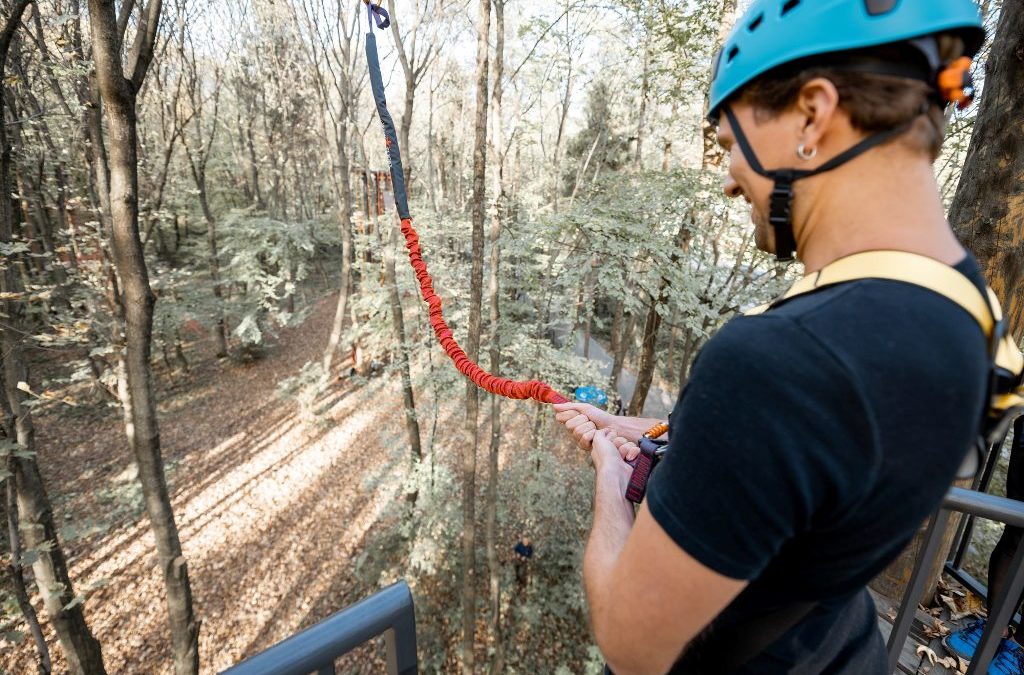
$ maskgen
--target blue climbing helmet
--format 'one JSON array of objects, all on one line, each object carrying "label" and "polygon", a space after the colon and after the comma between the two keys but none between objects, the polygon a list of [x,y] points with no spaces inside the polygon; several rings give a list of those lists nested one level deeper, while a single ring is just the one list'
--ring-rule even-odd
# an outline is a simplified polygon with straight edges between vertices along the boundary
[{"label": "blue climbing helmet", "polygon": [[[869,135],[857,144],[813,169],[790,167],[765,169],[727,102],[729,98],[757,78],[781,66],[819,65],[925,81],[931,86],[937,103],[955,103],[962,108],[970,104],[974,93],[969,70],[972,58],[984,41],[984,28],[973,0],[755,0],[714,59],[708,117],[715,124],[722,113],[726,116],[739,148],[753,171],[773,181],[768,219],[775,232],[775,256],[781,260],[790,260],[797,252],[791,217],[794,182],[832,170],[908,130],[914,121]],[[937,34],[957,33],[964,42],[964,54],[951,63],[942,62]],[[869,53],[874,46],[905,45],[921,58],[898,62]],[[800,157],[808,161],[814,154]]]},{"label": "blue climbing helmet", "polygon": [[781,65],[805,58],[911,40],[940,33],[956,32],[964,39],[966,55],[973,56],[984,42],[984,30],[977,6],[973,0],[755,0],[737,23],[714,60],[708,115],[715,120],[724,101],[757,77]]}]

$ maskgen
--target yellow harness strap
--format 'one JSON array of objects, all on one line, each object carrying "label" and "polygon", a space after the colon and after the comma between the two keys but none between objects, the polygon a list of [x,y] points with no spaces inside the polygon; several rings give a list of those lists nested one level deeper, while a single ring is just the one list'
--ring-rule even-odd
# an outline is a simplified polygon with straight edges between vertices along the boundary
[{"label": "yellow harness strap", "polygon": [[987,297],[966,277],[953,268],[936,260],[909,252],[882,250],[859,253],[839,259],[816,272],[809,274],[796,282],[781,296],[771,302],[747,311],[744,315],[758,315],[787,300],[823,288],[860,279],[878,279],[904,282],[928,289],[952,301],[971,315],[990,341],[995,338],[991,354],[996,385],[990,404],[989,418],[990,424],[985,436],[990,443],[1004,433],[1013,415],[1024,413],[1024,356],[1011,336],[1007,335],[1001,323],[1003,318],[998,299],[990,288],[986,289]]},{"label": "yellow harness strap", "polygon": [[994,323],[1002,317],[993,318],[993,313],[1000,314],[995,296],[989,292],[995,309],[990,309],[989,304],[976,287],[969,279],[950,266],[928,257],[907,252],[883,250],[859,253],[837,260],[821,269],[802,278],[781,296],[771,302],[748,311],[747,315],[761,314],[773,306],[791,298],[829,286],[861,279],[877,279],[898,281],[924,287],[954,302],[970,314],[982,329],[986,336],[991,336]]}]

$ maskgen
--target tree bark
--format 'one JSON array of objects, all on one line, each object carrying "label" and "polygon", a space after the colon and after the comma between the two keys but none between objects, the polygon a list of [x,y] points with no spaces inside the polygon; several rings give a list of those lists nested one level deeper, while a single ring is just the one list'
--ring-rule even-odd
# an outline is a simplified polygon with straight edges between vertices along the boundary
[{"label": "tree bark", "polygon": [[[490,333],[489,368],[492,373],[500,372],[501,347],[500,338],[500,289],[499,285],[500,255],[500,238],[505,192],[504,188],[503,153],[504,141],[502,119],[505,26],[504,19],[505,0],[492,0],[495,18],[495,45],[492,92],[491,97],[493,120],[491,151],[493,201],[491,205],[491,225],[489,237],[491,247],[488,292]],[[488,458],[488,479],[485,510],[485,532],[489,579],[490,620],[489,630],[494,642],[494,652],[488,671],[495,674],[504,672],[504,646],[501,622],[501,569],[498,555],[497,522],[499,456],[501,435],[501,396],[491,395],[491,428]]]},{"label": "tree bark", "polygon": [[[703,152],[702,157],[702,168],[715,167],[720,167],[726,155],[718,144],[716,127],[708,121],[707,116],[710,101],[708,95],[709,90],[705,93],[701,123],[702,129]],[[719,30],[715,44],[715,51],[721,48],[735,21],[736,16],[737,0],[722,0],[721,12],[719,22]]]},{"label": "tree bark", "polygon": [[[40,675],[50,675],[52,664],[49,651],[35,609],[30,600],[24,576],[22,558],[24,551],[22,546],[17,504],[17,496],[13,481],[9,479],[6,482],[8,531],[11,558],[8,564],[8,570],[19,608],[29,627],[38,655],[37,669]],[[12,453],[8,458],[7,467],[13,477],[15,473],[14,457]],[[6,431],[2,437],[6,439]]]},{"label": "tree bark", "polygon": [[[198,194],[198,198],[207,227],[208,261],[213,290],[217,305],[217,321],[215,333],[216,339],[216,357],[221,358],[227,356],[228,350],[226,324],[222,305],[223,294],[220,278],[219,261],[216,230],[216,220],[210,208],[208,199],[204,156],[195,157],[186,140],[184,144]],[[183,130],[182,135],[184,140],[185,134]]]},{"label": "tree bark", "polygon": [[155,298],[150,288],[138,226],[138,189],[136,97],[152,58],[161,6],[161,0],[152,0],[143,8],[135,40],[128,54],[127,69],[122,64],[113,0],[89,0],[90,23],[97,80],[107,114],[109,131],[110,195],[114,261],[122,282],[126,351],[123,394],[128,416],[127,436],[133,449],[166,589],[175,675],[193,675],[198,672],[198,624],[194,616],[188,572],[171,506],[165,478],[150,367],[152,321]]},{"label": "tree bark", "polygon": [[[470,281],[470,299],[466,347],[465,352],[474,363],[479,357],[483,276],[485,201],[486,195],[487,112],[488,104],[490,0],[479,0],[479,9],[476,62],[476,101],[473,161],[472,258]],[[466,380],[466,397],[465,440],[462,453],[462,514],[463,518],[462,553],[463,576],[461,597],[463,629],[462,642],[462,673],[472,675],[475,671],[476,581],[475,559],[476,537],[475,479],[478,438],[477,422],[479,405],[479,391],[472,381]]]},{"label": "tree bark", "polygon": [[[399,241],[400,233],[396,222],[390,229],[390,241],[388,246],[384,247],[384,279],[388,294],[393,329],[397,343],[398,363],[401,377],[406,427],[410,445],[410,459],[413,466],[422,459],[422,451],[420,433],[410,372],[410,351],[407,339],[403,311],[396,276],[395,250],[400,247]],[[409,497],[414,504],[417,495],[414,491]]]},{"label": "tree bark", "polygon": [[650,298],[650,306],[646,317],[642,340],[640,364],[638,368],[636,384],[627,411],[627,415],[640,417],[652,382],[656,359],[655,349],[658,331],[661,324],[661,317],[657,310],[659,305],[664,303],[667,299],[665,292],[667,287],[663,283],[659,296]]},{"label": "tree bark", "polygon": [[963,242],[977,257],[986,277],[999,298],[1013,334],[1018,342],[1024,337],[1024,2],[1005,2],[1002,7],[998,26],[985,69],[984,89],[959,184],[949,212],[949,221]]},{"label": "tree bark", "polygon": [[[38,468],[33,421],[30,408],[23,405],[26,394],[18,385],[28,380],[21,344],[22,336],[30,334],[23,329],[25,305],[19,298],[24,291],[12,265],[7,265],[0,274],[0,292],[7,298],[1,305],[5,318],[0,340],[0,368],[3,384],[0,400],[5,436],[19,444],[18,455],[11,451],[8,464],[13,474],[8,480],[13,481],[17,512],[24,526],[25,544],[39,555],[33,564],[35,580],[49,618],[67,659],[69,670],[76,674],[105,674],[100,645],[91,632],[85,620],[83,603],[73,603],[75,594],[68,572],[65,555],[58,539],[51,505]],[[0,34],[0,195],[12,195],[10,148],[6,128],[6,62],[12,40],[30,0],[17,0]],[[12,240],[13,213],[11,199],[0,199],[0,244],[10,244]]]},{"label": "tree bark", "polygon": [[[657,338],[662,319],[657,310],[668,302],[670,290],[668,278],[663,276],[659,282],[658,296],[651,298],[651,304],[645,321],[640,362],[638,368],[637,379],[628,414],[634,416],[640,416],[652,382],[657,359],[656,354]],[[675,238],[674,247],[668,261],[668,268],[675,268],[679,263],[680,255],[689,233],[689,224],[685,220],[680,225]]]},{"label": "tree bark", "polygon": [[[645,26],[642,56],[642,67],[640,97],[637,125],[636,152],[634,158],[634,165],[637,170],[643,170],[643,145],[646,120],[646,114],[649,92],[650,48],[650,40],[649,31]],[[645,17],[640,17],[641,22],[646,21]]]},{"label": "tree bark", "polygon": [[621,331],[615,341],[615,346],[613,350],[613,363],[610,380],[610,389],[617,392],[617,389],[623,366],[633,339],[637,318],[635,314],[629,314],[621,319],[625,322],[622,326]]}]

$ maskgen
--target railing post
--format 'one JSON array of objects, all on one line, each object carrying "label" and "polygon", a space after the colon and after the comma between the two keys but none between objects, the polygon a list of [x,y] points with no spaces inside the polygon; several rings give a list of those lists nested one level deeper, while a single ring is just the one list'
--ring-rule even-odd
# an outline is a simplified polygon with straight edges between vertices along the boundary
[{"label": "railing post", "polygon": [[[385,632],[384,637],[386,646],[388,675],[414,675],[418,673],[415,615],[413,611],[405,612],[395,620],[392,628]],[[405,591],[408,595],[408,602],[411,609],[413,603],[411,592],[406,585]]]},{"label": "railing post", "polygon": [[924,585],[928,576],[926,569],[937,554],[941,542],[942,536],[950,517],[950,511],[940,507],[933,515],[920,551],[919,550],[909,584],[903,598],[898,614],[888,641],[888,674],[894,673],[898,665],[899,658],[913,622],[918,604],[924,591]]}]

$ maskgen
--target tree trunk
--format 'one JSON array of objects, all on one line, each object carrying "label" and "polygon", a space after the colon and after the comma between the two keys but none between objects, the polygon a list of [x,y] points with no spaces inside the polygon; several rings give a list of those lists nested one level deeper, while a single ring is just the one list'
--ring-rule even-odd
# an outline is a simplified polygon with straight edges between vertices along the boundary
[{"label": "tree trunk", "polygon": [[[479,356],[483,275],[485,202],[486,196],[487,113],[488,105],[490,0],[479,0],[479,11],[476,62],[476,104],[474,130],[472,235],[469,313],[465,351],[469,359],[476,362]],[[463,573],[461,599],[463,628],[462,645],[462,673],[472,675],[475,671],[476,581],[475,558],[476,538],[475,480],[478,437],[478,425],[479,391],[472,381],[466,380],[466,400],[465,439],[462,452],[462,559]]]},{"label": "tree trunk", "polygon": [[1024,337],[1024,2],[1005,2],[1002,7],[1000,18],[985,70],[984,89],[959,184],[949,212],[949,220],[960,238],[979,260],[986,277],[999,298],[1013,334],[1018,342]]},{"label": "tree trunk", "polygon": [[[63,550],[58,539],[51,506],[37,465],[34,429],[30,408],[22,406],[26,395],[18,385],[28,380],[22,349],[24,306],[20,299],[23,290],[12,265],[7,265],[0,275],[0,291],[7,299],[2,304],[5,320],[0,338],[0,368],[3,384],[0,400],[5,435],[19,444],[19,454],[8,455],[16,501],[28,548],[37,552],[38,557],[33,564],[35,580],[51,623],[65,654],[70,672],[77,674],[105,674],[101,648],[85,621],[83,603],[72,604],[75,596]],[[5,66],[10,44],[30,0],[17,0],[0,34],[0,195],[12,195],[10,148],[6,128]],[[3,197],[0,201],[0,244],[11,244],[13,213],[11,200]]]},{"label": "tree trunk", "polygon": [[[670,290],[668,279],[664,276],[660,279],[658,296],[651,298],[651,304],[647,316],[642,341],[642,352],[633,396],[629,406],[629,415],[638,416],[642,413],[647,394],[651,385],[656,364],[656,354],[657,336],[661,323],[661,317],[657,310],[668,302]],[[689,234],[689,222],[685,220],[680,225],[668,263],[668,268],[675,268],[679,263],[680,255]]]},{"label": "tree trunk", "polygon": [[[707,120],[707,115],[709,108],[709,88],[705,95],[701,122],[703,147],[702,162],[702,168],[715,167],[720,167],[726,155],[717,142],[717,128]],[[737,0],[722,0],[721,12],[719,22],[719,30],[715,45],[716,50],[722,47],[735,21],[736,15]]]},{"label": "tree trunk", "polygon": [[216,229],[216,221],[209,206],[207,195],[205,170],[202,166],[197,167],[192,161],[190,155],[190,162],[193,166],[193,175],[197,188],[199,201],[207,226],[207,237],[210,275],[217,306],[216,311],[217,319],[216,332],[217,348],[216,357],[221,358],[226,357],[228,352],[226,324],[223,307],[223,294],[220,276]]},{"label": "tree trunk", "polygon": [[[410,370],[410,352],[407,340],[402,306],[396,278],[395,250],[400,248],[399,237],[401,236],[396,222],[390,229],[390,244],[384,247],[384,280],[388,292],[392,324],[397,343],[398,363],[401,378],[406,426],[411,452],[409,457],[413,466],[422,459],[422,452],[419,425],[416,410]],[[409,499],[415,504],[417,493],[412,492]]]},{"label": "tree trunk", "polygon": [[[351,279],[352,253],[353,242],[352,237],[352,222],[353,200],[349,179],[350,165],[348,150],[348,122],[342,119],[335,149],[338,169],[335,181],[336,196],[340,198],[339,221],[342,237],[342,259],[341,280],[337,304],[328,343],[322,361],[322,382],[326,383],[330,379],[333,359],[338,349],[343,331],[345,317],[352,283]],[[369,221],[368,198],[364,171],[364,199],[366,211],[365,221]]]},{"label": "tree trunk", "polygon": [[[30,600],[24,576],[22,558],[24,551],[22,546],[16,494],[13,480],[8,479],[6,483],[8,532],[11,558],[8,564],[8,569],[18,606],[30,630],[38,655],[37,669],[40,675],[49,675],[52,665],[49,650],[42,632],[35,609]],[[13,476],[16,471],[13,454],[9,454],[7,465],[9,471]],[[5,432],[2,438],[7,438]]]},{"label": "tree trunk", "polygon": [[657,310],[659,305],[666,300],[665,293],[667,285],[663,283],[659,297],[650,299],[651,303],[646,318],[642,340],[641,357],[638,369],[636,383],[631,400],[628,407],[627,415],[634,416],[641,416],[648,392],[652,382],[656,359],[655,349],[658,331],[661,323],[661,317]]},{"label": "tree trunk", "polygon": [[136,96],[152,56],[160,10],[160,0],[152,0],[143,8],[135,43],[129,53],[129,77],[124,75],[113,1],[88,0],[94,58],[101,96],[107,111],[109,133],[110,196],[114,259],[121,280],[124,298],[126,355],[125,360],[125,402],[131,418],[126,432],[135,455],[146,508],[151,523],[166,590],[175,673],[179,675],[193,675],[198,672],[198,624],[194,617],[190,584],[165,479],[150,367],[152,321],[155,298],[150,288],[138,227],[138,190]]},{"label": "tree trunk", "polygon": [[617,391],[619,380],[623,366],[631,345],[636,324],[637,318],[635,314],[630,314],[623,318],[625,322],[618,337],[615,342],[615,347],[613,351],[613,364],[610,381],[610,390]]},{"label": "tree trunk", "polygon": [[[494,81],[492,95],[492,114],[494,121],[491,146],[492,150],[493,200],[491,207],[491,226],[489,236],[491,249],[488,290],[490,334],[489,367],[492,373],[500,372],[500,290],[499,286],[501,221],[504,196],[502,103],[503,89],[505,24],[504,19],[505,0],[493,0],[495,23]],[[504,646],[501,622],[501,568],[498,554],[497,523],[499,454],[501,435],[501,396],[491,395],[491,428],[488,459],[488,479],[485,510],[485,532],[489,579],[490,620],[489,631],[493,639],[494,651],[488,671],[495,674],[504,672]]]},{"label": "tree trunk", "polygon": [[[636,152],[634,158],[634,165],[637,170],[643,170],[643,145],[649,89],[650,47],[649,31],[645,27],[642,57],[642,67],[640,97],[637,125]],[[645,17],[641,17],[640,22],[645,21]]]}]

